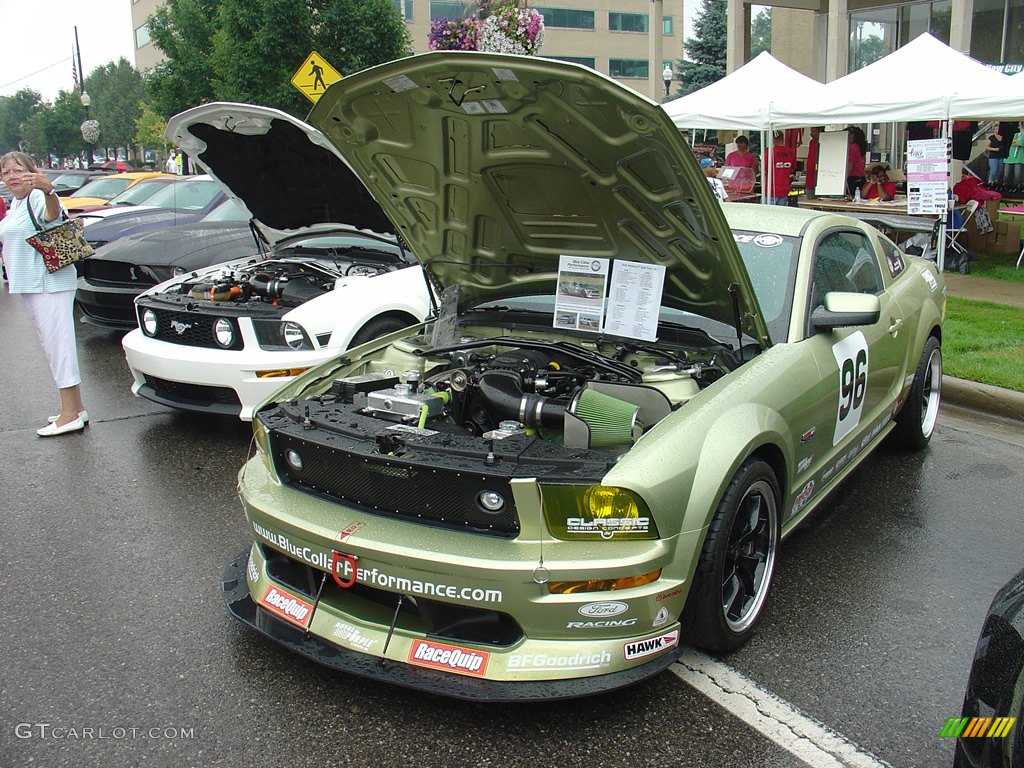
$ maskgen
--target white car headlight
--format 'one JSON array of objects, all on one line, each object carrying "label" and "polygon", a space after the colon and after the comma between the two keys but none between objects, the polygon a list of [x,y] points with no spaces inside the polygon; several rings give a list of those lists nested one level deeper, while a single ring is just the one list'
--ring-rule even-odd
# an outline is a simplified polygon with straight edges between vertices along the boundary
[{"label": "white car headlight", "polygon": [[141,329],[146,336],[155,337],[158,329],[158,319],[154,310],[148,308],[143,310],[141,317]]},{"label": "white car headlight", "polygon": [[284,340],[288,347],[297,350],[308,348],[308,340],[305,333],[300,325],[292,321],[287,321],[282,324],[281,332]]}]

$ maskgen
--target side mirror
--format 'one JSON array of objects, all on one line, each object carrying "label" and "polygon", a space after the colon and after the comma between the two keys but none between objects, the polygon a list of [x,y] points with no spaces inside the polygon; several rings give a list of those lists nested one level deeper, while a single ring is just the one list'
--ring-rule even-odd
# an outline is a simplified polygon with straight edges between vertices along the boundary
[{"label": "side mirror", "polygon": [[816,307],[811,313],[811,326],[815,332],[830,331],[837,328],[870,325],[876,324],[879,320],[881,307],[878,295],[848,292],[830,292],[825,295],[823,306]]}]

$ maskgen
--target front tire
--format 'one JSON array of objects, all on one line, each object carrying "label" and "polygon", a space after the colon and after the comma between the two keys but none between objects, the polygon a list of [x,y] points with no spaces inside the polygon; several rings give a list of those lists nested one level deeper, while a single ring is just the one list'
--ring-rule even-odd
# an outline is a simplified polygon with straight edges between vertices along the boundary
[{"label": "front tire", "polygon": [[757,458],[748,458],[730,483],[711,522],[694,576],[694,583],[681,618],[685,640],[695,646],[717,652],[732,651],[744,645],[749,639],[762,613],[773,579],[779,536],[779,515],[780,493],[777,479],[769,464]]},{"label": "front tire", "polygon": [[939,341],[933,336],[927,340],[906,402],[896,417],[896,425],[892,434],[897,445],[910,450],[921,450],[927,446],[933,433],[937,420],[941,397],[942,363]]}]

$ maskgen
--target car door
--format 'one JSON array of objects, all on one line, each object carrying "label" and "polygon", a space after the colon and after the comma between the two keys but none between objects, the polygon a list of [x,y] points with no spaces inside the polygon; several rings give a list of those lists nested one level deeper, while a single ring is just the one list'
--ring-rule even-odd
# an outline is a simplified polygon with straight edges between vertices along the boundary
[{"label": "car door", "polygon": [[835,291],[865,293],[878,295],[881,309],[878,321],[873,324],[815,332],[809,324],[802,345],[806,345],[817,369],[818,380],[812,388],[814,398],[801,413],[801,423],[792,425],[801,442],[795,449],[799,472],[796,502],[789,512],[795,515],[807,500],[818,491],[865,447],[872,432],[877,433],[891,416],[905,367],[903,312],[898,302],[883,283],[876,246],[866,233],[858,230],[836,229],[824,233],[814,246],[813,264],[808,297],[808,315],[823,302],[825,294]]}]

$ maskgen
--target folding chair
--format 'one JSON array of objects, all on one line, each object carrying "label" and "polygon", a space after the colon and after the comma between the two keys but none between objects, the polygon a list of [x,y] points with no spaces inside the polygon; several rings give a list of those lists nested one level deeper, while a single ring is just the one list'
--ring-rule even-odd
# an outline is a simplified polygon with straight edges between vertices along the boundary
[{"label": "folding chair", "polygon": [[[946,237],[947,249],[951,249],[958,254],[962,255],[968,250],[960,245],[957,240],[958,236],[965,231],[968,223],[975,213],[979,205],[979,201],[975,200],[969,200],[966,204],[962,214],[960,226],[953,226],[952,222],[946,229]],[[951,215],[951,221],[956,220]]]}]

